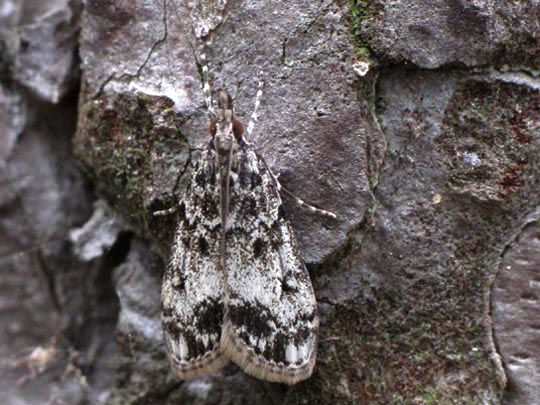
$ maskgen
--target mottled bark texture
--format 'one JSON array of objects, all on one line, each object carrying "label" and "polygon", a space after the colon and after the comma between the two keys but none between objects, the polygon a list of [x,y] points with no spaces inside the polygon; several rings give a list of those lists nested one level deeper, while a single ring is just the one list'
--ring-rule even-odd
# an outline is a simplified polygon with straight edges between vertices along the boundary
[{"label": "mottled bark texture", "polygon": [[[304,403],[447,403],[540,404],[538,384],[540,377],[540,92],[540,1],[504,0],[361,0],[272,2],[229,0],[223,11],[217,2],[87,0],[84,5],[66,0],[42,2],[4,0],[0,5],[0,315],[6,332],[0,336],[2,403],[257,403],[261,404]],[[182,194],[199,149],[209,137],[201,86],[198,31],[211,29],[213,41],[207,50],[214,87],[226,87],[234,96],[238,117],[246,122],[253,105],[259,71],[263,69],[267,86],[253,140],[284,186],[303,199],[339,215],[338,221],[309,214],[288,201],[287,210],[313,281],[321,315],[318,363],[312,379],[291,387],[258,381],[231,365],[215,376],[184,383],[173,377],[165,355],[159,316],[160,281],[174,229],[174,216],[156,218],[152,212],[176,205]]]},{"label": "mottled bark texture", "polygon": [[0,337],[0,402],[4,404],[82,403],[101,396],[108,391],[114,368],[110,356],[115,346],[112,336],[116,323],[118,304],[109,272],[124,255],[125,243],[105,252],[118,237],[110,217],[94,215],[94,221],[73,234],[72,242],[68,237],[71,231],[84,224],[91,214],[93,197],[90,188],[78,169],[72,150],[72,140],[76,129],[79,71],[77,55],[77,36],[81,7],[79,3],[59,0],[43,2],[7,0],[0,2],[0,299],[2,333]]}]

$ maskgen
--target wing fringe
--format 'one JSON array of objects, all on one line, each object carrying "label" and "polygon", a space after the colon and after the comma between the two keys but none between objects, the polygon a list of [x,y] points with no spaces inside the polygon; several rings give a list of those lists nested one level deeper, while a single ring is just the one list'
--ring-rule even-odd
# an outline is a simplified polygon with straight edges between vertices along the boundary
[{"label": "wing fringe", "polygon": [[184,380],[190,380],[206,376],[206,375],[215,373],[221,369],[230,361],[220,346],[213,351],[206,353],[202,356],[188,360],[182,360],[176,356],[175,352],[171,347],[171,342],[167,340],[167,347],[168,345],[167,355],[173,371],[178,377]]},{"label": "wing fringe", "polygon": [[255,377],[263,380],[291,385],[307,379],[312,375],[317,357],[317,340],[315,339],[311,354],[307,362],[298,366],[294,366],[289,364],[280,364],[272,362],[257,354],[243,342],[238,339],[233,332],[233,328],[231,322],[225,321],[221,338],[221,346],[227,356],[247,373]]}]

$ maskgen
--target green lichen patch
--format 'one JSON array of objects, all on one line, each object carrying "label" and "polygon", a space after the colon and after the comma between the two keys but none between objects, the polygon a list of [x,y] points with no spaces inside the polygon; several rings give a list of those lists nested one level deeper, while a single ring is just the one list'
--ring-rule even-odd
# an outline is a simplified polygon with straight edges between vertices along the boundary
[{"label": "green lichen patch", "polygon": [[536,90],[503,82],[488,83],[475,81],[466,81],[454,95],[446,109],[440,141],[446,155],[445,162],[449,175],[449,185],[456,191],[469,194],[482,201],[500,201],[519,190],[523,185],[531,155],[537,148],[540,123],[540,101]]},{"label": "green lichen patch", "polygon": [[371,52],[363,38],[361,29],[363,21],[370,17],[372,10],[371,2],[368,0],[349,0],[349,6],[351,10],[352,22],[352,33],[355,46],[355,50],[358,57],[368,60],[373,60]]}]

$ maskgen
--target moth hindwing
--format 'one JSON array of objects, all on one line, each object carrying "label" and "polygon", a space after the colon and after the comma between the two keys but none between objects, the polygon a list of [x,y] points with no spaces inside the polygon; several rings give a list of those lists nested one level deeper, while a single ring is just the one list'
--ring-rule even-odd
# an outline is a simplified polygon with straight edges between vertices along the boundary
[{"label": "moth hindwing", "polygon": [[179,218],[170,261],[164,277],[162,292],[162,318],[169,359],[176,374],[184,380],[206,375],[219,369],[231,360],[248,373],[263,380],[293,384],[310,377],[314,368],[319,321],[314,293],[306,267],[301,259],[291,227],[285,218],[277,179],[243,134],[243,126],[234,116],[231,98],[227,92],[220,91],[216,115],[210,126],[211,139],[194,166],[190,183],[179,206]]}]

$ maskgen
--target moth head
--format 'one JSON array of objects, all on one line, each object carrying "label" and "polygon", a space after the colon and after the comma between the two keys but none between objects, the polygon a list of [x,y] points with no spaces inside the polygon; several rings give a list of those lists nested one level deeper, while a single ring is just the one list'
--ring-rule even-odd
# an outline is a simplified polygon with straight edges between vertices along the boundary
[{"label": "moth head", "polygon": [[244,131],[243,124],[234,118],[234,112],[232,99],[228,92],[224,90],[220,90],[218,96],[218,105],[216,117],[210,122],[210,135],[219,142],[231,142],[233,136],[239,141],[241,138]]}]

